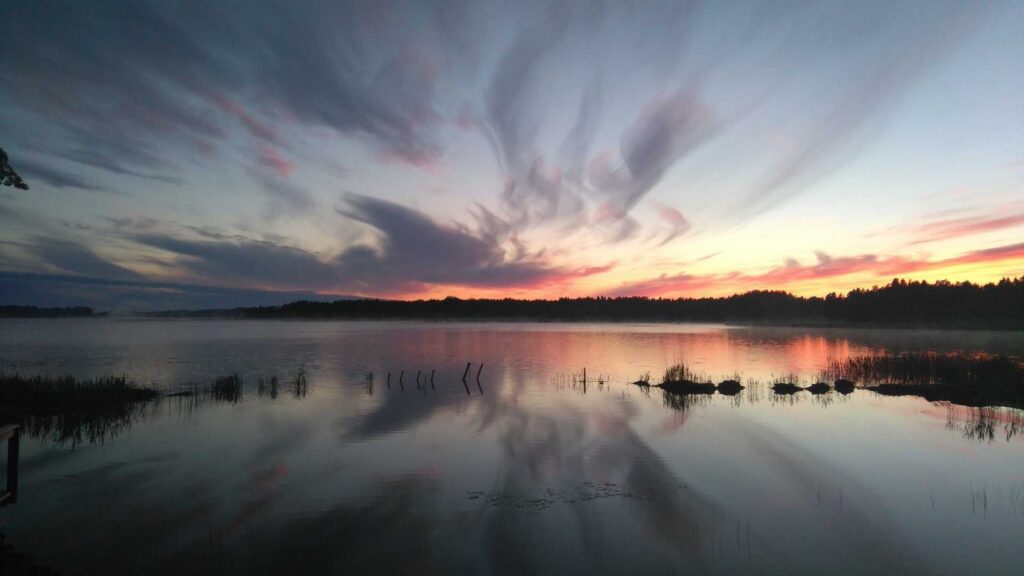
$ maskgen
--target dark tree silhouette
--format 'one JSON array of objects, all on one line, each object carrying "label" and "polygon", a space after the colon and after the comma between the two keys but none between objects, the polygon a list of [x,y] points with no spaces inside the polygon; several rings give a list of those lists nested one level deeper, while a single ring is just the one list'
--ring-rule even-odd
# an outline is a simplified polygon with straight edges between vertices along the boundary
[{"label": "dark tree silhouette", "polygon": [[275,307],[241,308],[232,310],[170,311],[156,314],[164,316],[221,316],[251,318],[411,319],[528,320],[563,321],[660,321],[675,322],[696,321],[815,325],[860,325],[1024,329],[1024,277],[985,284],[895,280],[884,286],[854,290],[845,295],[830,294],[825,297],[802,297],[779,291],[754,291],[721,298],[683,298],[673,299],[638,297],[561,298],[557,300],[457,299],[402,301],[393,300],[357,299],[322,302],[301,301]]},{"label": "dark tree silhouette", "polygon": [[4,150],[0,147],[0,184],[7,186],[12,186],[19,189],[26,190],[30,188],[28,186],[9,164],[8,157]]}]

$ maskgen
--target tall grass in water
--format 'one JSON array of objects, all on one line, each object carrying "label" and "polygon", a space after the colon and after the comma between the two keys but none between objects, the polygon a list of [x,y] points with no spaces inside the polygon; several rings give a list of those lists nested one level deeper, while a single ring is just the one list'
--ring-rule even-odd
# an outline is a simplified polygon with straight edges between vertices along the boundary
[{"label": "tall grass in water", "polygon": [[823,372],[827,378],[848,380],[870,384],[971,386],[976,385],[1001,386],[1024,386],[1024,367],[1018,362],[1005,356],[981,357],[916,353],[909,354],[864,356],[831,361]]},{"label": "tall grass in water", "polygon": [[984,357],[961,355],[944,355],[915,353],[889,356],[866,356],[831,362],[823,374],[827,377],[861,382],[874,392],[890,395],[917,395],[931,401],[948,401],[967,406],[1002,406],[1024,408],[1024,365],[1014,359],[1003,356]]},{"label": "tall grass in water", "polygon": [[670,366],[665,372],[663,378],[663,382],[659,385],[662,389],[672,393],[689,394],[713,394],[715,391],[715,386],[707,375],[697,373],[689,369],[685,364],[680,362]]},{"label": "tall grass in water", "polygon": [[650,386],[651,376],[650,371],[646,371],[641,374],[639,378],[633,383],[636,385],[643,386],[645,387]]},{"label": "tall grass in water", "polygon": [[306,373],[303,365],[297,372],[289,382],[289,388],[294,398],[304,398],[308,392],[308,381]]},{"label": "tall grass in water", "polygon": [[974,407],[966,407],[947,404],[947,429],[961,431],[964,438],[989,442],[993,442],[996,438],[997,434],[1009,441],[1017,435],[1024,433],[1024,412],[1010,408]]},{"label": "tall grass in water", "polygon": [[237,374],[216,377],[210,389],[210,393],[214,400],[233,402],[237,402],[241,399],[243,383],[241,377]]},{"label": "tall grass in water", "polygon": [[710,396],[707,394],[685,394],[675,393],[668,390],[662,390],[662,400],[665,407],[684,413],[694,407],[706,405],[710,402]]},{"label": "tall grass in water", "polygon": [[710,382],[710,378],[705,375],[696,373],[689,368],[685,363],[679,362],[668,367],[663,376],[663,382],[695,382]]},{"label": "tall grass in water", "polygon": [[0,406],[4,409],[15,408],[37,412],[57,412],[64,408],[71,408],[75,409],[129,402],[145,401],[156,397],[158,393],[154,390],[140,386],[132,379],[125,376],[111,376],[88,380],[78,380],[71,376],[55,377],[34,376],[26,377],[16,374],[0,374]]},{"label": "tall grass in water", "polygon": [[18,374],[0,374],[0,421],[10,421],[22,424],[27,434],[33,437],[50,439],[58,443],[78,444],[84,440],[95,442],[103,441],[125,430],[143,413],[146,402],[157,397],[158,393],[154,390],[140,386],[126,376],[100,378],[89,380],[78,380],[70,376],[58,377],[35,376],[25,377]]},{"label": "tall grass in water", "polygon": [[274,375],[270,377],[269,381],[261,377],[258,381],[258,396],[261,397],[268,396],[272,399],[276,399],[279,392],[279,381],[277,376]]}]

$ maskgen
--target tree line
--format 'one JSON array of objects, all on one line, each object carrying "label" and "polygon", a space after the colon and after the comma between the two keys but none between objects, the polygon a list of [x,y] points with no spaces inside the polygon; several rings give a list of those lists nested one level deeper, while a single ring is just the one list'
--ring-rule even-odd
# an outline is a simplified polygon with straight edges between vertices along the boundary
[{"label": "tree line", "polygon": [[32,306],[4,305],[0,307],[0,318],[50,318],[73,317],[90,317],[95,315],[92,308],[82,306],[70,307],[59,307],[43,308]]},{"label": "tree line", "polygon": [[968,282],[937,281],[933,283],[897,279],[884,286],[853,290],[844,295],[831,293],[824,297],[801,297],[782,291],[757,290],[725,297],[682,298],[606,297],[562,298],[554,300],[492,299],[462,299],[453,297],[425,300],[346,299],[329,302],[298,301],[280,306],[197,311],[161,312],[157,316],[198,316],[247,318],[368,319],[589,321],[692,322],[722,322],[815,325],[885,325],[1017,329],[1024,329],[1024,276],[981,285]]}]

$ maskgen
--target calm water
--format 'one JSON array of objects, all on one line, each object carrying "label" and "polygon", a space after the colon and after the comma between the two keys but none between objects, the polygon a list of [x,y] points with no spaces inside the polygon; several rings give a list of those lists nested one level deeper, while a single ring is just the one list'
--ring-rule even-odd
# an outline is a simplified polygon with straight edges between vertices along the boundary
[{"label": "calm water", "polygon": [[[19,501],[0,513],[8,541],[37,562],[67,573],[240,573],[563,574],[576,573],[845,574],[1021,574],[1024,569],[1024,448],[1019,411],[969,409],[869,393],[778,396],[755,384],[736,397],[666,397],[628,384],[647,370],[657,379],[668,364],[680,360],[719,379],[737,372],[746,381],[791,373],[810,381],[828,359],[870,353],[927,350],[1021,354],[1024,334],[1010,333],[779,329],[692,325],[448,324],[110,320],[7,321],[0,323],[0,370],[85,376],[126,373],[167,390],[237,371],[248,386],[239,403],[167,397],[112,427],[84,432],[77,440],[30,436],[22,442]],[[308,394],[257,395],[256,379],[277,374],[283,383],[303,367],[309,376]],[[466,386],[460,380],[467,362],[474,363]]]}]

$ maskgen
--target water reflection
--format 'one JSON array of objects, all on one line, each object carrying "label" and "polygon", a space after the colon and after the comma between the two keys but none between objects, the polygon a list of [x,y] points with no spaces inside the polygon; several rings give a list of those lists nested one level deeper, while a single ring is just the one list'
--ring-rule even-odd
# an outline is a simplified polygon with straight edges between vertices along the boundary
[{"label": "water reflection", "polygon": [[[777,394],[770,387],[776,375],[808,389],[831,356],[916,348],[921,341],[949,350],[981,346],[977,338],[898,336],[860,332],[643,327],[630,330],[540,326],[278,323],[273,325],[204,323],[201,332],[174,324],[150,338],[105,336],[93,346],[83,341],[62,351],[61,371],[98,369],[102,350],[112,351],[104,368],[127,363],[171,391],[178,381],[208,381],[213,374],[239,374],[239,395],[195,394],[161,398],[95,445],[83,434],[79,443],[53,443],[61,434],[30,435],[22,458],[22,498],[3,512],[11,541],[38,560],[72,573],[665,573],[1011,573],[1024,559],[1017,545],[1024,521],[1019,463],[1024,455],[1019,412],[965,410],[916,398],[888,397],[860,389],[846,396],[835,389]],[[682,359],[710,375],[729,375],[744,386],[734,394],[680,395],[633,385],[638,373],[658,373]],[[0,335],[0,360],[20,367],[55,356],[55,348],[31,350]]]},{"label": "water reflection", "polygon": [[968,407],[947,403],[947,428],[961,433],[964,438],[986,442],[992,442],[997,439],[1004,439],[1008,442],[1024,430],[1024,410],[996,407]]}]

